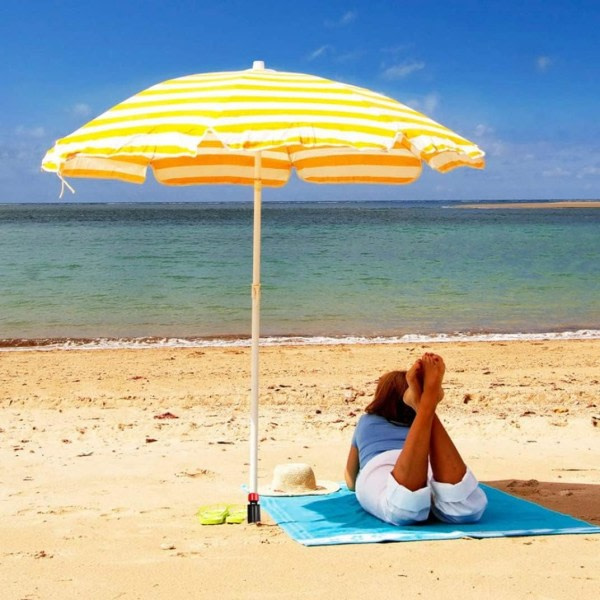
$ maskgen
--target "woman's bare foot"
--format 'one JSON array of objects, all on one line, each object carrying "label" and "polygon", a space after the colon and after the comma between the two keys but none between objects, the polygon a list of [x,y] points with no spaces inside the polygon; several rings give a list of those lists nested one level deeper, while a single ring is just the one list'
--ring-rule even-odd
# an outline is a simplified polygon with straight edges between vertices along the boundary
[{"label": "woman's bare foot", "polygon": [[408,387],[404,394],[403,399],[406,404],[415,410],[417,409],[421,397],[423,386],[423,377],[424,375],[421,361],[419,358],[406,373],[406,380]]},{"label": "woman's bare foot", "polygon": [[428,402],[434,402],[436,406],[442,400],[444,393],[442,386],[443,379],[445,372],[445,365],[441,356],[431,353],[425,353],[421,359],[422,369],[424,375],[423,380],[423,394],[427,399]]}]

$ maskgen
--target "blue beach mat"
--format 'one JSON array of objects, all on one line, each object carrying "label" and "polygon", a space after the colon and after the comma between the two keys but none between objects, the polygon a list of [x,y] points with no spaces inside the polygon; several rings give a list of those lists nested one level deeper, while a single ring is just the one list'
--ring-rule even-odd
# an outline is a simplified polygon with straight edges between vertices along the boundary
[{"label": "blue beach mat", "polygon": [[490,487],[482,485],[488,497],[489,504],[482,519],[476,524],[449,524],[431,520],[423,524],[399,527],[388,524],[365,512],[356,500],[355,495],[344,486],[336,493],[324,496],[261,497],[261,504],[279,526],[295,540],[306,546],[400,541],[441,540],[464,538],[485,538],[559,534],[600,533],[600,527],[527,501]]}]

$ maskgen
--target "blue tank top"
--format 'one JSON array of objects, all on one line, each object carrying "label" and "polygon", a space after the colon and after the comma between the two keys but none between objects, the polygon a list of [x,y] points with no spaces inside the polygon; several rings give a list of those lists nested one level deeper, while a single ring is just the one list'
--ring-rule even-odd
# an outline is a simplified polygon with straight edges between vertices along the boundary
[{"label": "blue tank top", "polygon": [[402,449],[404,444],[410,427],[396,425],[381,416],[373,414],[365,414],[360,417],[355,429],[351,444],[358,449],[360,469],[363,469],[370,459],[379,454],[386,451]]}]

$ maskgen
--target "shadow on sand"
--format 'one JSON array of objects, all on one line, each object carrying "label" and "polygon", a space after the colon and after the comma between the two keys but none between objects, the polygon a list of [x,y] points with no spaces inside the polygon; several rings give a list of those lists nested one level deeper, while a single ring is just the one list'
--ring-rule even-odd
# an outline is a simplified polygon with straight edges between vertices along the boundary
[{"label": "shadow on sand", "polygon": [[513,495],[536,503],[549,509],[564,513],[593,524],[600,525],[600,485],[560,482],[544,482],[533,480],[510,480],[486,481],[482,483]]}]

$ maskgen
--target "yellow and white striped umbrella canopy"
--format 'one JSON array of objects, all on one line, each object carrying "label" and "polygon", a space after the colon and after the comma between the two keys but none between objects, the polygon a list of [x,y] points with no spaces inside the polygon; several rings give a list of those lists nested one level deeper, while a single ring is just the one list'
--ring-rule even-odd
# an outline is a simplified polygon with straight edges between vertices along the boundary
[{"label": "yellow and white striped umbrella canopy", "polygon": [[146,89],[112,108],[56,143],[43,159],[42,169],[67,177],[107,178],[143,183],[149,165],[157,180],[168,185],[209,184],[254,184],[254,155],[261,150],[261,182],[267,186],[285,185],[293,166],[302,180],[318,183],[372,183],[395,184],[410,183],[420,176],[422,161],[441,173],[460,166],[484,168],[484,153],[476,145],[422,114],[386,96],[358,87],[310,75],[268,70],[259,63],[249,70],[192,75],[169,80]]}]

